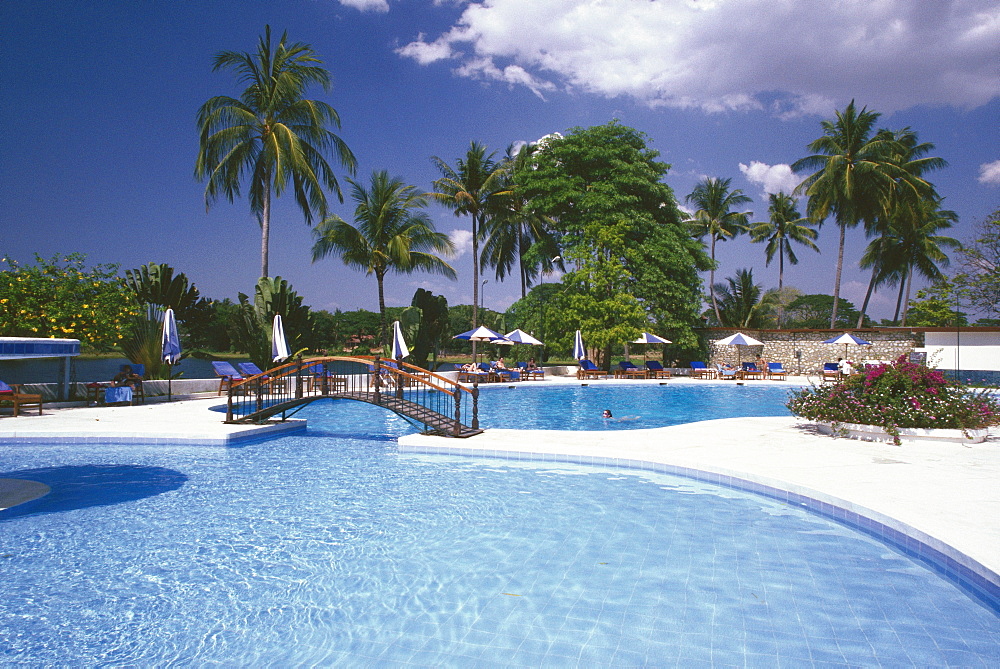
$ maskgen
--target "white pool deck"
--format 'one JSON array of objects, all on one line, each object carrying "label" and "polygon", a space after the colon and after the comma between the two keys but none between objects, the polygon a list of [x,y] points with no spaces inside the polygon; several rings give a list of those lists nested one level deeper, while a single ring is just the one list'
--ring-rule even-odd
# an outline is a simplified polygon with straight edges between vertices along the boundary
[{"label": "white pool deck", "polygon": [[[399,439],[401,452],[436,452],[549,460],[563,457],[582,462],[653,463],[747,481],[808,497],[900,530],[978,572],[998,589],[1000,583],[1000,430],[992,429],[986,443],[967,445],[943,442],[910,443],[899,446],[818,435],[813,426],[792,417],[723,419],[655,429],[593,432],[490,430],[473,438],[460,440],[414,434]],[[208,410],[225,400],[214,396],[128,407],[45,409],[44,416],[0,416],[0,449],[30,448],[32,443],[119,442],[125,450],[129,443],[201,443],[210,447],[250,438],[263,438],[303,428],[303,420],[268,426],[225,425],[221,413]],[[0,510],[48,492],[18,480],[0,478]],[[581,383],[572,378],[555,378],[525,384]],[[734,383],[676,378],[670,384]],[[658,383],[654,381],[601,380],[588,383]],[[789,383],[802,384],[807,380],[791,378]],[[747,384],[776,383],[754,380]]]}]

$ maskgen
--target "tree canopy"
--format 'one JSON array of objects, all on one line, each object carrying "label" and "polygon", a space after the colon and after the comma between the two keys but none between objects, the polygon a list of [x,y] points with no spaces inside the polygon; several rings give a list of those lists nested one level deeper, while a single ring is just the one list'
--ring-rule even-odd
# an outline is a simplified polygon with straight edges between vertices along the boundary
[{"label": "tree canopy", "polygon": [[588,347],[606,354],[611,347],[634,339],[644,329],[651,329],[685,347],[698,342],[693,329],[700,319],[701,281],[698,272],[712,266],[701,243],[692,238],[678,210],[673,191],[661,181],[670,166],[657,160],[659,153],[647,147],[645,134],[614,121],[602,126],[572,129],[567,136],[548,138],[525,168],[518,171],[514,178],[536,213],[550,218],[562,249],[562,258],[570,269],[562,279],[564,289],[557,294],[558,308],[552,309],[552,345],[568,344],[577,328],[582,330]]}]

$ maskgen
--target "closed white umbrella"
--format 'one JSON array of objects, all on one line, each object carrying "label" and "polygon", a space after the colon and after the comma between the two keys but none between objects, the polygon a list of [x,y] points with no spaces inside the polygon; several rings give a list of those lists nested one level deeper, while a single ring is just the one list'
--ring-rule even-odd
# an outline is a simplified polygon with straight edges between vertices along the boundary
[{"label": "closed white umbrella", "polygon": [[168,402],[172,400],[172,366],[181,360],[181,348],[175,315],[172,308],[168,308],[164,315],[162,336],[161,339],[161,351],[163,362],[168,363]]},{"label": "closed white umbrella", "polygon": [[392,352],[392,357],[395,359],[405,358],[409,355],[409,351],[402,333],[401,328],[400,321],[396,320],[393,325]]},{"label": "closed white umbrella", "polygon": [[574,348],[573,355],[575,359],[580,360],[586,358],[586,351],[582,337],[582,334],[580,330],[576,330],[574,344]]},{"label": "closed white umbrella", "polygon": [[288,358],[290,354],[283,327],[282,318],[279,313],[274,316],[272,327],[272,362],[280,362]]}]

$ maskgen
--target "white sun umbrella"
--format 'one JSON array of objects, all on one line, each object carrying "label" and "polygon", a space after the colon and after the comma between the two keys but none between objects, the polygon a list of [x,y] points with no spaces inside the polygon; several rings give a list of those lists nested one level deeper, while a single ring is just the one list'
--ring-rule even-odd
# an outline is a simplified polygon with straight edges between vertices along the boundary
[{"label": "white sun umbrella", "polygon": [[168,308],[164,314],[163,327],[161,342],[161,352],[163,361],[168,365],[168,402],[172,400],[172,366],[181,360],[181,347],[177,327],[175,315],[172,308]]},{"label": "white sun umbrella", "polygon": [[272,327],[272,362],[280,362],[288,358],[290,354],[283,327],[282,318],[279,313],[274,316]]},{"label": "white sun umbrella", "polygon": [[844,357],[847,356],[848,345],[853,344],[861,346],[870,346],[873,344],[853,334],[845,332],[839,336],[823,341],[824,344],[843,344],[845,348]]},{"label": "white sun umbrella", "polygon": [[[650,333],[643,332],[638,339],[631,342],[633,344],[668,344],[672,343],[671,341]],[[646,357],[646,351],[644,348],[644,362]]]},{"label": "white sun umbrella", "polygon": [[739,367],[742,366],[741,346],[763,346],[763,343],[747,335],[738,332],[715,343],[719,345],[737,346]]},{"label": "white sun umbrella", "polygon": [[515,329],[515,330],[505,335],[505,338],[509,340],[513,343],[537,346],[543,345],[543,342],[535,338],[531,335],[519,329]]},{"label": "white sun umbrella", "polygon": [[[504,336],[484,326],[480,326],[474,329],[454,336],[453,338],[468,340],[474,342],[487,342],[499,344],[510,343]],[[478,353],[473,347],[477,357]]]},{"label": "white sun umbrella", "polygon": [[400,321],[396,320],[393,324],[392,355],[393,359],[399,359],[407,357],[409,355],[409,351],[402,333],[401,328]]},{"label": "white sun umbrella", "polygon": [[575,359],[580,360],[586,358],[586,351],[583,340],[581,330],[576,330],[574,342],[574,346],[573,355]]}]

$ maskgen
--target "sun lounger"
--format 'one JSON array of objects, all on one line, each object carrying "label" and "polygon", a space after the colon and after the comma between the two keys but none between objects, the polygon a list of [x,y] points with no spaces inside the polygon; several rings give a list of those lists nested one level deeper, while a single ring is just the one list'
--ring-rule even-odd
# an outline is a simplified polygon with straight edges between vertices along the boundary
[{"label": "sun lounger", "polygon": [[646,378],[646,370],[638,367],[629,361],[620,361],[614,371],[615,378]]},{"label": "sun lounger", "polygon": [[752,362],[743,362],[740,372],[740,377],[743,379],[752,380],[757,379],[762,380],[764,377],[764,371],[757,368],[756,363]]},{"label": "sun lounger", "polygon": [[599,369],[592,361],[585,359],[581,359],[579,362],[580,367],[577,372],[577,379],[603,378],[607,378],[608,374],[603,370]]},{"label": "sun lounger", "polygon": [[787,376],[787,372],[783,369],[783,364],[779,362],[768,362],[768,378],[774,380],[785,380]]},{"label": "sun lounger", "polygon": [[21,385],[17,384],[9,385],[0,380],[0,403],[5,403],[10,402],[13,406],[13,416],[18,417],[22,408],[38,408],[38,414],[42,416],[42,396],[38,394],[21,393]]},{"label": "sun lounger", "polygon": [[672,372],[669,370],[664,368],[660,362],[656,361],[646,361],[645,364],[648,378],[657,379],[663,378],[664,379],[668,379],[672,378]]},{"label": "sun lounger", "polygon": [[840,371],[836,362],[828,362],[824,364],[822,372],[822,382],[830,381],[835,382],[840,380]]},{"label": "sun lounger", "polygon": [[224,389],[228,391],[233,381],[242,381],[243,378],[239,371],[234,368],[232,364],[226,361],[211,361],[215,374],[220,377],[220,382],[218,394],[219,396]]},{"label": "sun lounger", "polygon": [[723,380],[730,379],[734,380],[739,378],[740,374],[740,370],[732,369],[728,369],[721,365],[717,365],[717,370],[718,378]]},{"label": "sun lounger", "polygon": [[533,379],[544,380],[544,370],[540,368],[530,369],[527,368],[527,363],[523,362],[518,362],[516,365],[524,380],[529,380]]},{"label": "sun lounger", "polygon": [[691,371],[691,378],[712,379],[716,378],[716,371],[706,366],[706,362],[698,361],[693,361],[690,363]]},{"label": "sun lounger", "polygon": [[460,366],[456,365],[458,372],[458,381],[461,383],[474,383],[478,381],[480,383],[486,383],[490,382],[492,375],[488,369],[485,371],[481,369],[478,369],[474,371],[463,370]]}]

